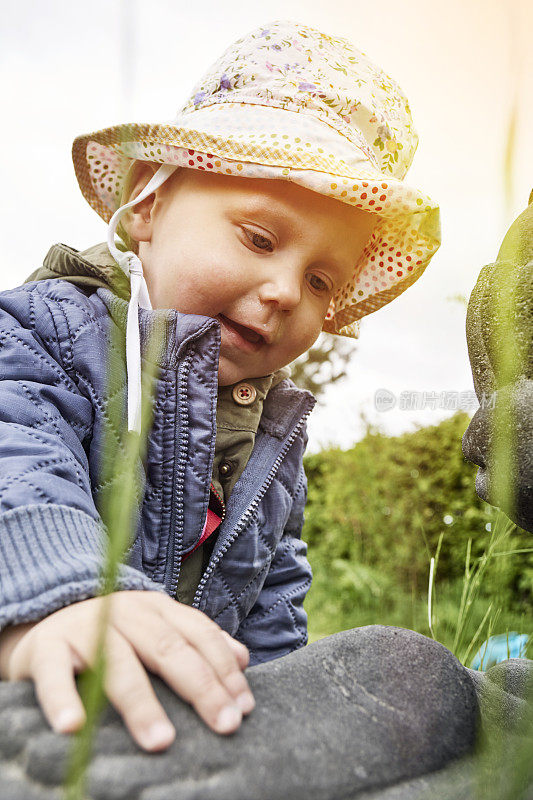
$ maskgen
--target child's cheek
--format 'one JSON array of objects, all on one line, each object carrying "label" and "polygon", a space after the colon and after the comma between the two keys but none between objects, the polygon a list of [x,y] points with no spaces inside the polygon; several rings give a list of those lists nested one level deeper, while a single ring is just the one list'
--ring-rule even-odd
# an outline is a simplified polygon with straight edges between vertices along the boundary
[{"label": "child's cheek", "polygon": [[320,315],[316,315],[312,318],[312,323],[307,326],[302,336],[301,344],[303,348],[300,354],[302,354],[314,345],[320,334],[324,320]]},{"label": "child's cheek", "polygon": [[203,314],[209,316],[215,316],[224,310],[226,305],[233,301],[237,292],[234,276],[222,269],[218,271],[216,267],[203,270],[197,269],[190,277],[187,289],[187,299],[194,309],[193,313]]},{"label": "child's cheek", "polygon": [[221,302],[232,300],[246,293],[246,281],[245,277],[239,269],[238,265],[234,266],[230,264],[219,265],[211,264],[204,276],[202,283],[206,294],[212,299]]}]

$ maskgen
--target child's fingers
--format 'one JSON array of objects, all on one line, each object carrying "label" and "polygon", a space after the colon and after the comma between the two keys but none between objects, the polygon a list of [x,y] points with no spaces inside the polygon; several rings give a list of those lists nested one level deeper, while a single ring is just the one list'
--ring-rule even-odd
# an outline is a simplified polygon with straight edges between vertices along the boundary
[{"label": "child's fingers", "polygon": [[[174,729],[156,697],[145,671],[130,646],[112,627],[107,630],[106,646],[107,660],[104,684],[104,692],[123,719],[134,740],[146,750],[158,750],[168,747],[175,737]],[[71,733],[81,728],[86,719],[86,713],[77,690],[74,673],[94,663],[94,648],[89,636],[70,644],[68,640],[69,634],[65,633],[64,637],[38,636],[33,644],[27,677],[33,677],[37,698],[50,725],[59,733]]]},{"label": "child's fingers", "polygon": [[191,704],[207,725],[216,732],[226,734],[235,731],[241,723],[242,713],[235,700],[205,657],[200,654],[196,648],[192,646],[176,627],[168,624],[159,614],[152,614],[147,624],[139,624],[138,620],[126,617],[115,622],[125,637],[133,646],[138,656],[150,670],[161,677],[178,695]]},{"label": "child's fingers", "polygon": [[68,733],[78,730],[85,722],[86,714],[75,683],[71,649],[66,641],[58,637],[49,641],[40,647],[36,646],[33,657],[30,662],[28,673],[25,677],[33,677],[36,695],[44,714],[52,728],[59,733]]},{"label": "child's fingers", "polygon": [[[242,671],[248,663],[248,651],[199,611],[159,596],[150,598],[149,593],[125,592],[114,595],[106,640],[107,665],[104,690],[110,701],[122,716],[135,741],[146,750],[159,750],[168,747],[175,737],[175,732],[154,692],[143,665],[162,677],[181,697],[192,705],[210,728],[219,733],[231,733],[239,727],[243,713],[250,712],[255,703]],[[77,730],[83,724],[86,714],[77,691],[74,675],[96,661],[95,648],[100,615],[101,598],[93,598],[60,610],[38,624],[20,640],[11,657],[19,678],[33,677],[38,699],[49,722],[57,731],[66,732]]]},{"label": "child's fingers", "polygon": [[162,617],[171,627],[176,629],[200,654],[209,664],[243,713],[247,714],[254,708],[255,702],[243,672],[249,661],[248,648],[234,640],[215,623],[199,610],[172,601],[168,598],[161,598],[165,601],[158,604],[158,609]]},{"label": "child's fingers", "polygon": [[111,627],[107,631],[106,648],[107,663],[104,682],[106,695],[121,716],[135,741],[147,751],[166,749],[175,738],[175,730],[156,696],[146,672],[130,644],[115,628]]},{"label": "child's fingers", "polygon": [[228,638],[218,625],[201,612],[193,608],[165,604],[163,611],[163,617],[174,627],[179,626],[179,631],[185,638],[204,658],[231,695],[243,713],[249,713],[255,705],[253,697],[237,657],[236,648],[229,643]]}]

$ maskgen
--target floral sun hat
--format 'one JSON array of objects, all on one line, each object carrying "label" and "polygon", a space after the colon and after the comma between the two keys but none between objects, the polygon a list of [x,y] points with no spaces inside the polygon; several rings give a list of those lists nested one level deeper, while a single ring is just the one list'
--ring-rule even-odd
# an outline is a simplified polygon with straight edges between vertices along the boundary
[{"label": "floral sun hat", "polygon": [[407,99],[398,85],[366,56],[343,38],[330,36],[306,25],[290,21],[276,21],[256,29],[231,44],[196,85],[174,121],[157,124],[124,124],[77,137],[73,144],[73,160],[78,181],[85,198],[106,222],[118,210],[127,170],[136,159],[233,175],[288,180],[325,195],[381,216],[349,281],[333,298],[322,329],[349,336],[356,335],[358,319],[392,301],[420,277],[440,243],[439,207],[423,192],[403,182],[418,144]]},{"label": "floral sun hat", "polygon": [[[333,296],[323,324],[324,331],[356,338],[359,319],[390,302],[418,279],[440,245],[439,207],[423,192],[403,182],[418,143],[407,98],[391,78],[345,38],[331,36],[303,24],[282,19],[260,27],[232,43],[201,78],[174,120],[161,123],[134,123],[115,126],[75,138],[73,145],[74,168],[82,193],[99,215],[108,223],[108,246],[114,258],[130,276],[132,289],[127,326],[128,382],[137,387],[128,399],[130,428],[138,429],[140,414],[140,361],[137,318],[139,305],[151,308],[140,259],[132,252],[125,254],[116,248],[114,234],[121,214],[155,190],[180,166],[228,175],[287,180],[331,198],[377,214],[380,218],[353,270],[352,278]],[[162,165],[135,200],[120,206],[122,194],[129,168],[135,160],[158,162]]]}]

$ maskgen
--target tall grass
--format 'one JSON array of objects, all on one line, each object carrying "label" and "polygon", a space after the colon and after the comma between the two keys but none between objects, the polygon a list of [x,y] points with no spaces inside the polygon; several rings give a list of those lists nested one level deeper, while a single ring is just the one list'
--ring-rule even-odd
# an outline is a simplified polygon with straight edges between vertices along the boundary
[{"label": "tall grass", "polygon": [[495,516],[495,522],[491,529],[491,535],[487,547],[480,557],[473,560],[471,554],[472,539],[468,539],[465,561],[465,570],[461,598],[458,609],[454,640],[450,649],[464,665],[470,666],[474,654],[484,639],[492,634],[502,610],[502,606],[496,604],[502,601],[497,595],[493,597],[473,635],[471,635],[474,604],[480,595],[486,573],[492,559],[509,557],[522,552],[533,552],[533,548],[518,551],[507,549],[510,536],[516,527],[499,509]]},{"label": "tall grass", "polygon": [[[142,373],[142,387],[141,434],[128,432],[124,419],[121,394],[117,392],[116,380],[121,380],[122,370],[116,370],[113,363],[115,358],[122,360],[123,348],[119,332],[111,325],[108,371],[108,394],[118,399],[118,404],[110,408],[103,434],[101,468],[109,483],[99,511],[107,533],[107,545],[101,572],[98,596],[104,596],[97,628],[96,658],[93,666],[82,673],[78,682],[78,690],[86,711],[86,721],[82,728],[74,735],[64,781],[65,800],[86,800],[85,785],[95,736],[101,714],[106,705],[104,686],[107,666],[106,657],[106,637],[109,624],[111,595],[117,588],[119,570],[135,532],[136,512],[143,492],[139,474],[139,462],[145,455],[148,434],[152,423],[152,405],[156,374],[155,363],[162,344],[162,332],[157,328],[148,341]],[[121,439],[116,442],[117,430]]]}]

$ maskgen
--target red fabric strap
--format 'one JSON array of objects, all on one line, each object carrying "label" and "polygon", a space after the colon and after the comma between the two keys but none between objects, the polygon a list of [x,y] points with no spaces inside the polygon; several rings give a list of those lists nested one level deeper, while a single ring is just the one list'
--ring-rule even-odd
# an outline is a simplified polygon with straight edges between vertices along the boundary
[{"label": "red fabric strap", "polygon": [[216,492],[212,484],[210,485],[210,497],[206,520],[204,526],[200,539],[194,548],[182,557],[182,561],[188,557],[210,537],[218,528],[223,518],[225,511],[224,505],[221,499]]}]

